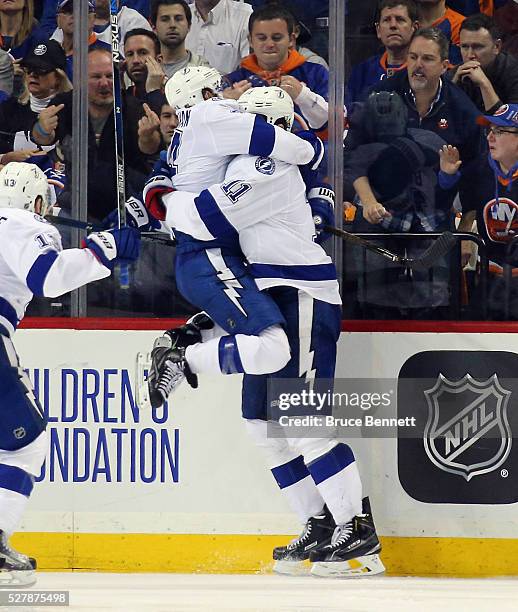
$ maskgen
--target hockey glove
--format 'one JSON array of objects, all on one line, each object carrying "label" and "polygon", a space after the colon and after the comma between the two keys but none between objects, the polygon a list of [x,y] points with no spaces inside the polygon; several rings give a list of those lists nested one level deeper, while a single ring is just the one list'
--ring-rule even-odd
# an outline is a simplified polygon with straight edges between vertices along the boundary
[{"label": "hockey glove", "polygon": [[[139,230],[145,232],[160,229],[161,223],[149,215],[142,201],[132,195],[125,203],[126,213],[126,224]],[[119,220],[118,210],[114,209],[111,213],[104,218],[101,223],[103,228],[108,229],[112,229],[118,226]]]},{"label": "hockey glove", "polygon": [[316,243],[321,244],[329,238],[330,234],[323,231],[323,227],[327,225],[334,225],[334,206],[335,196],[334,192],[329,185],[321,184],[320,186],[316,186],[311,189],[308,194],[308,201],[311,208],[317,234]]},{"label": "hockey glove", "polygon": [[313,132],[309,130],[305,130],[295,133],[298,137],[310,143],[314,150],[314,156],[306,166],[312,171],[316,170],[319,166],[323,158],[325,150],[324,149],[324,145],[321,139]]},{"label": "hockey glove", "polygon": [[95,256],[103,265],[112,271],[116,262],[126,263],[134,261],[138,258],[140,249],[140,235],[139,230],[126,226],[119,229],[115,229],[99,232],[89,234],[83,241],[83,247],[90,249]]},{"label": "hockey glove", "polygon": [[171,180],[166,174],[159,174],[151,177],[146,183],[143,190],[144,202],[146,208],[152,217],[161,221],[164,221],[166,216],[166,209],[162,201],[162,196],[174,191],[173,185]]}]

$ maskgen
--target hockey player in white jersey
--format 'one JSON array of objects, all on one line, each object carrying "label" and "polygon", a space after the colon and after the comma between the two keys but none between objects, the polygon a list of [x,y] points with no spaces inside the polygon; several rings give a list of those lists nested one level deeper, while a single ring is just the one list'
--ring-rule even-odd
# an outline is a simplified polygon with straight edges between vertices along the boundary
[{"label": "hockey player in white jersey", "polygon": [[[184,192],[174,192],[162,198],[167,209],[166,222],[179,232],[201,241],[238,241],[258,286],[274,300],[283,316],[291,355],[288,363],[272,375],[277,378],[333,379],[341,313],[336,271],[331,260],[315,241],[315,226],[312,212],[325,217],[325,203],[332,194],[323,187],[310,194],[314,207],[313,212],[306,199],[306,187],[296,167],[267,157],[243,155],[235,158],[228,166],[224,181],[203,191],[197,196]],[[303,534],[288,546],[275,549],[276,572],[297,573],[303,560],[310,558],[314,575],[347,576],[381,573],[384,569],[378,555],[381,548],[374,526],[367,497],[362,501],[362,486],[353,452],[349,446],[334,439],[297,438],[289,439],[267,435],[267,376],[256,374],[269,371],[246,333],[224,333],[220,336],[184,346],[180,342],[160,355],[158,383],[165,391],[173,389],[182,378],[187,367],[192,374],[205,372],[244,373],[242,410],[249,431],[257,444],[266,450],[274,478],[305,526]],[[240,100],[245,110],[256,113],[271,121],[281,121],[288,130],[293,122],[293,103],[280,88],[256,88],[245,93]],[[206,291],[195,270],[187,265],[177,280],[183,295],[199,304],[205,301],[212,310],[214,297]],[[253,304],[247,316],[260,320],[263,313],[253,310]],[[270,422],[269,428],[280,428],[279,424]]]},{"label": "hockey player in white jersey", "polygon": [[84,248],[63,250],[59,231],[45,220],[44,216],[50,209],[48,181],[42,171],[33,164],[11,162],[0,171],[0,586],[20,586],[35,583],[36,561],[16,551],[9,546],[8,541],[20,520],[33,487],[34,478],[39,474],[47,449],[46,418],[28,377],[22,368],[12,341],[13,336],[33,295],[56,297],[83,285],[109,276],[116,261],[134,261],[138,256],[140,238],[137,229],[127,228],[90,234],[85,240]]},{"label": "hockey player in white jersey", "polygon": [[178,125],[173,135],[167,154],[167,166],[150,178],[144,190],[144,196],[151,211],[159,220],[163,211],[159,197],[173,188],[196,193],[224,179],[226,168],[232,156],[239,154],[246,154],[267,156],[293,164],[316,168],[322,160],[324,149],[322,142],[310,131],[299,132],[297,136],[260,120],[252,114],[244,112],[236,100],[223,99],[217,95],[221,87],[221,76],[216,69],[205,67],[187,67],[173,75],[166,84],[165,93],[168,102],[175,110],[178,117]]},{"label": "hockey player in white jersey", "polygon": [[[268,156],[288,163],[305,165],[310,169],[316,169],[323,156],[323,143],[310,131],[296,136],[244,110],[235,100],[225,100],[217,97],[221,77],[215,69],[204,68],[187,68],[175,74],[166,85],[166,96],[170,105],[176,109],[179,121],[168,150],[166,165],[159,165],[155,174],[148,181],[144,190],[145,205],[155,218],[163,220],[165,216],[161,198],[175,188],[197,193],[224,178],[226,167],[234,155],[244,153]],[[283,316],[269,296],[260,293],[255,282],[246,269],[237,240],[215,239],[209,243],[196,240],[178,231],[176,257],[176,280],[180,290],[186,298],[188,287],[194,285],[187,271],[195,268],[207,294],[213,296],[211,313],[223,330],[238,329],[248,336],[258,356],[263,355],[269,362],[255,373],[276,371],[290,359],[287,338],[281,327],[284,323]],[[153,406],[164,402],[160,394],[155,393],[149,398]],[[262,319],[248,317],[247,308],[262,312]],[[195,386],[197,380],[186,371],[188,381]],[[188,299],[194,304],[200,303],[190,295]],[[274,355],[278,358],[274,362],[270,355]],[[155,376],[152,368],[149,377]],[[185,277],[184,289],[180,287]]]}]

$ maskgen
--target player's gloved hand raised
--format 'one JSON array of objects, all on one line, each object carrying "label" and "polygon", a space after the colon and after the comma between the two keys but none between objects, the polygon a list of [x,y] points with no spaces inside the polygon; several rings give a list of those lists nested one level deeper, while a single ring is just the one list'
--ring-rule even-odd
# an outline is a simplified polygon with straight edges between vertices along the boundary
[{"label": "player's gloved hand raised", "polygon": [[328,185],[324,183],[314,187],[308,192],[308,201],[311,208],[317,234],[316,242],[322,245],[331,235],[323,230],[324,226],[329,225],[334,225],[334,207],[335,195],[333,189]]},{"label": "player's gloved hand raised", "polygon": [[[126,224],[129,226],[145,232],[154,230],[160,228],[160,222],[149,215],[142,201],[132,195],[125,203],[126,213]],[[114,209],[102,222],[102,226],[107,229],[111,229],[118,226],[119,221],[118,216],[118,210]]]},{"label": "player's gloved hand raised", "polygon": [[175,191],[170,177],[166,174],[158,174],[149,178],[144,187],[143,194],[145,206],[152,217],[161,221],[165,220],[166,213],[166,209],[162,201],[162,196]]},{"label": "player's gloved hand raised", "polygon": [[126,226],[119,229],[113,229],[89,234],[83,241],[83,247],[90,249],[99,261],[105,266],[112,271],[116,262],[127,263],[134,261],[138,258],[140,250],[140,233],[137,229]]},{"label": "player's gloved hand raised", "polygon": [[316,170],[319,166],[323,158],[325,150],[324,149],[324,145],[321,139],[313,132],[309,130],[304,130],[296,133],[298,137],[308,142],[313,147],[314,151],[314,156],[306,166],[311,170]]}]

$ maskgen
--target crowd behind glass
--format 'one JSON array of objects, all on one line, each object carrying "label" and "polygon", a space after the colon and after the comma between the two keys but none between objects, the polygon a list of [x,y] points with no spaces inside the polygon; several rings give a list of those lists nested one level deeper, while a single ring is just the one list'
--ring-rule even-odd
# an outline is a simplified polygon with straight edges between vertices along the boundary
[{"label": "crowd behind glass", "polygon": [[[518,165],[518,124],[481,126],[481,116],[504,117],[518,102],[518,4],[513,0],[376,0],[346,4],[345,76],[344,179],[343,226],[397,252],[417,257],[430,244],[430,237],[448,230],[468,233],[455,249],[428,270],[418,271],[392,265],[376,255],[344,243],[342,282],[345,318],[382,319],[465,319],[514,320],[518,318],[514,236],[518,227],[518,194],[513,181]],[[224,75],[223,97],[237,98],[251,86],[279,85],[291,95],[298,111],[325,142],[327,135],[327,112],[329,61],[328,46],[329,6],[320,0],[190,0],[122,0],[119,10],[123,76],[123,120],[127,195],[139,196],[149,172],[172,138],[177,117],[164,96],[165,81],[185,66],[212,66]],[[38,164],[47,174],[63,217],[71,216],[73,121],[74,0],[0,0],[0,165],[24,160]],[[110,11],[110,0],[85,0],[88,4],[88,162],[87,199],[88,221],[98,226],[113,223],[116,200]],[[174,289],[174,247],[145,242],[142,257],[130,272],[129,288],[122,288],[117,276],[88,287],[88,316],[184,317],[194,310]],[[27,314],[39,316],[70,316],[70,297],[52,302],[35,300]],[[493,157],[504,144],[512,160],[498,176]],[[65,247],[72,239],[72,233],[61,227]],[[375,123],[385,113],[391,124]]]}]

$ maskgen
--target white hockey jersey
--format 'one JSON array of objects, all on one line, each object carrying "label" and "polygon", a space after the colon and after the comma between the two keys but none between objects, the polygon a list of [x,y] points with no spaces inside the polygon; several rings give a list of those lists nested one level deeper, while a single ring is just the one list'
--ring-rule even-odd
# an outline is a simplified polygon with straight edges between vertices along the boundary
[{"label": "white hockey jersey", "polygon": [[180,190],[198,193],[209,186],[223,181],[226,168],[233,155],[244,154],[267,156],[296,165],[307,164],[314,156],[314,149],[309,143],[278,127],[270,125],[261,117],[243,111],[235,100],[213,98],[189,108],[177,110],[179,123],[173,135],[167,154],[167,162],[171,168],[173,185]]},{"label": "white hockey jersey", "polygon": [[0,324],[11,336],[23,318],[27,306],[34,295],[52,297],[56,297],[92,281],[101,279],[110,275],[110,270],[102,264],[89,249],[62,249],[61,237],[57,229],[38,215],[25,210],[9,208],[0,208]]},{"label": "white hockey jersey", "polygon": [[265,157],[243,155],[237,157],[229,164],[224,181],[201,192],[199,196],[185,192],[174,192],[162,197],[167,210],[166,221],[171,227],[198,240],[209,241],[234,235],[250,265],[249,269],[260,289],[286,285],[302,289],[316,299],[335,304],[341,304],[335,266],[322,247],[314,242],[315,228],[310,208],[305,195],[306,188],[297,167]]}]

